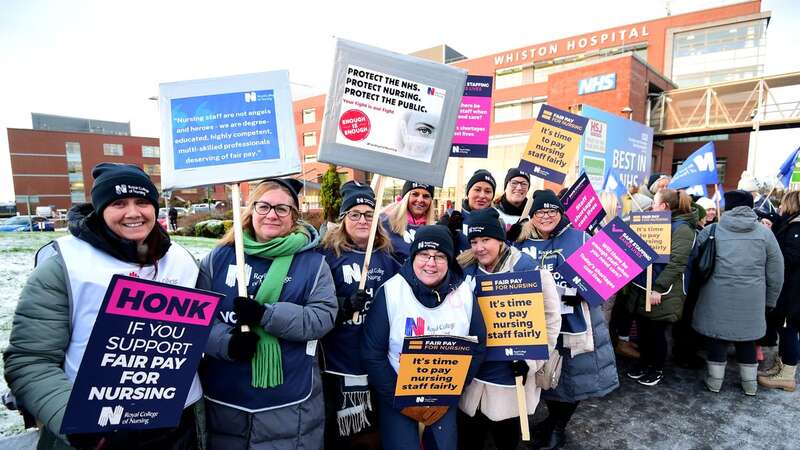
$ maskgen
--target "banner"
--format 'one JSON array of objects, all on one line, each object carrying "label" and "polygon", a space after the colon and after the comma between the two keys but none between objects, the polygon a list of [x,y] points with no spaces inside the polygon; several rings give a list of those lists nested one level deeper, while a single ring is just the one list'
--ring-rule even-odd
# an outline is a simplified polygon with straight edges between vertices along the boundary
[{"label": "banner", "polygon": [[668,185],[669,189],[678,189],[697,185],[718,184],[718,178],[714,142],[708,142],[689,156],[681,165],[678,169]]},{"label": "banner", "polygon": [[491,113],[492,107],[492,89],[493,77],[469,75],[466,82],[453,138],[450,157],[477,158],[488,158],[488,145],[490,134]]},{"label": "banner", "polygon": [[486,344],[487,348],[486,359],[491,361],[506,360],[548,360],[548,340],[541,280],[539,271],[524,271],[511,273],[476,276],[477,295],[487,332]]},{"label": "banner", "polygon": [[142,429],[175,427],[179,422],[190,387],[194,378],[209,335],[212,319],[223,296],[209,292],[120,275],[115,275],[112,279],[101,305],[76,377],[65,412],[60,433],[65,434],[103,432],[121,429]]},{"label": "banner", "polygon": [[800,170],[796,170],[796,164],[798,159],[798,155],[800,155],[800,146],[794,151],[793,151],[781,165],[778,172],[777,177],[786,189],[788,189],[792,183],[800,182]]},{"label": "banner", "polygon": [[159,85],[159,105],[161,113],[161,179],[162,191],[221,183],[230,183],[300,173],[300,167],[288,75],[287,71],[270,72],[208,79],[163,83]]},{"label": "banner", "polygon": [[575,182],[560,199],[565,209],[565,214],[569,219],[573,227],[579,230],[583,231],[587,230],[592,231],[598,226],[606,215],[599,198],[585,173],[582,173]]},{"label": "banner", "polygon": [[[587,130],[581,145],[580,169],[586,172],[595,189],[613,191],[619,197],[625,194],[630,185],[640,186],[645,183],[651,171],[652,157],[653,129],[641,123],[626,119],[585,104],[581,108],[581,116],[588,119]],[[610,173],[614,178],[613,188],[609,187],[604,188]]]},{"label": "banner", "polygon": [[463,69],[339,39],[336,48],[331,86],[327,97],[318,160],[401,179],[442,186],[467,74]]},{"label": "banner", "polygon": [[566,175],[570,170],[577,154],[586,125],[587,119],[545,104],[541,108],[520,162],[519,169],[536,177],[559,184],[563,183]]},{"label": "banner", "polygon": [[656,252],[657,256],[654,263],[668,263],[670,259],[671,249],[671,211],[650,211],[648,212],[631,212],[629,225],[634,232],[638,235]]},{"label": "banner", "polygon": [[607,226],[603,228],[571,255],[556,270],[567,282],[576,288],[579,295],[591,305],[596,306],[608,299],[658,258],[656,252],[619,217],[615,217]]},{"label": "banner", "polygon": [[395,392],[394,406],[398,408],[409,406],[456,406],[463,389],[474,349],[477,344],[477,339],[473,337],[445,336],[436,335],[430,336],[406,337],[403,344]]}]

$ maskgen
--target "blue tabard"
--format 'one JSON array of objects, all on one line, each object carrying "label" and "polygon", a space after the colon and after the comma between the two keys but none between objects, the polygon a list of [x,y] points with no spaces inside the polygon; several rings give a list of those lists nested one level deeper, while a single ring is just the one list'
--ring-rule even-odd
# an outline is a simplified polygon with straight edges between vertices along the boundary
[{"label": "blue tabard", "polygon": [[[360,343],[362,325],[372,302],[368,301],[359,315],[357,324],[350,318],[338,325],[322,339],[323,365],[325,372],[338,375],[365,376],[367,372],[363,366],[363,362],[360,356]],[[336,297],[348,297],[356,292],[359,285],[365,254],[364,252],[354,251],[344,252],[337,258],[333,250],[327,249],[320,249],[330,267],[336,289]],[[374,251],[371,257],[365,290],[372,298],[380,286],[399,271],[400,265],[392,256],[383,251]]]},{"label": "blue tabard", "polygon": [[389,217],[382,213],[380,217],[381,224],[391,240],[393,254],[398,263],[402,265],[408,258],[410,254],[410,248],[415,236],[416,230],[424,225],[407,224],[405,233],[401,235],[393,231],[389,223]]},{"label": "blue tabard", "polygon": [[[208,356],[204,357],[200,369],[200,375],[206,397],[210,400],[250,412],[255,412],[282,407],[302,402],[311,395],[314,360],[313,352],[307,352],[308,345],[307,341],[297,342],[278,338],[281,350],[284,383],[273,388],[256,388],[251,385],[251,362],[221,360]],[[312,249],[295,254],[278,301],[304,305],[315,284],[319,269],[324,257]],[[233,298],[238,295],[235,278],[235,254],[233,246],[226,246],[218,249],[212,263],[213,275],[211,290],[226,295],[218,311],[220,321],[235,326],[237,322],[233,308]],[[249,278],[248,296],[255,296],[273,260],[245,255],[246,273]]]},{"label": "blue tabard", "polygon": [[[515,379],[511,367],[511,361],[484,361],[479,368],[478,372],[475,379],[481,382],[505,386],[515,386]],[[513,267],[511,272],[517,272],[537,270],[536,265],[532,258],[527,253],[522,253],[519,259]],[[474,280],[476,276],[486,274],[486,273],[478,268],[478,262],[469,266],[464,269],[465,277],[470,277]],[[477,296],[477,284],[475,284],[474,292]]]},{"label": "blue tabard", "polygon": [[[554,270],[588,240],[589,236],[582,231],[575,229],[568,225],[557,235],[550,239],[527,239],[523,242],[513,243],[516,247],[533,258],[536,268],[550,271],[554,278],[556,285],[574,292],[573,287]],[[584,333],[587,329],[586,320],[577,308],[570,313],[562,314],[562,323],[561,332],[571,334]]]}]

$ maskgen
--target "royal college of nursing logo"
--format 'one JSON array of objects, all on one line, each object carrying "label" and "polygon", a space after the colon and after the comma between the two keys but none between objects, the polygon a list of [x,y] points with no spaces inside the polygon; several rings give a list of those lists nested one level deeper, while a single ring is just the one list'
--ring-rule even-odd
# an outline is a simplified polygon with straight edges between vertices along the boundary
[{"label": "royal college of nursing logo", "polygon": [[125,185],[115,185],[115,191],[117,195],[127,194],[127,186]]},{"label": "royal college of nursing logo", "polygon": [[112,407],[102,407],[100,413],[98,421],[98,426],[104,427],[109,425],[119,425],[123,415],[124,409],[119,405]]}]

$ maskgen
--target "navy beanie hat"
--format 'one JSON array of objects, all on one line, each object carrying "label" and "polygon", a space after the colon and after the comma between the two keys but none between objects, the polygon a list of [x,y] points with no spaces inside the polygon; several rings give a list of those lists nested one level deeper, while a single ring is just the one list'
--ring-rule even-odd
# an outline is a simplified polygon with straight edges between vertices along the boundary
[{"label": "navy beanie hat", "polygon": [[157,212],[159,208],[159,194],[156,187],[148,175],[140,168],[134,165],[115,163],[100,163],[93,168],[92,173],[94,183],[91,192],[93,206],[96,213],[101,215],[104,208],[114,201],[125,198],[134,197],[143,198],[153,205]]},{"label": "navy beanie hat", "polygon": [[427,225],[417,229],[414,240],[411,246],[411,250],[410,259],[414,259],[415,254],[423,250],[430,249],[439,251],[445,253],[450,261],[453,261],[455,257],[455,252],[453,244],[453,239],[449,229],[445,226],[441,225]]},{"label": "navy beanie hat", "polygon": [[406,181],[403,186],[402,191],[402,197],[405,197],[406,194],[412,190],[417,189],[423,189],[429,192],[433,198],[434,192],[434,186],[432,185],[425,184],[412,181]]},{"label": "navy beanie hat", "polygon": [[545,190],[538,190],[534,192],[531,213],[535,212],[542,209],[555,209],[562,213],[564,212],[564,207],[560,200],[552,190],[547,189]]},{"label": "navy beanie hat", "polygon": [[522,177],[530,183],[530,175],[522,171],[515,167],[511,167],[508,171],[505,177],[504,184],[504,189],[513,178],[518,177]]},{"label": "navy beanie hat", "polygon": [[339,213],[343,215],[355,206],[362,205],[368,206],[374,209],[376,205],[375,195],[370,186],[354,181],[350,181],[341,186],[340,191],[342,197],[342,201]]},{"label": "navy beanie hat", "polygon": [[292,198],[295,207],[299,210],[299,200],[298,193],[302,190],[303,186],[303,182],[299,180],[291,178],[268,178],[260,183],[272,182],[276,183],[280,185],[288,190]]},{"label": "navy beanie hat", "polygon": [[496,191],[496,182],[494,178],[488,170],[480,169],[475,172],[469,180],[466,187],[466,192],[470,192],[469,191],[473,185],[479,182],[486,182],[490,184],[492,188],[493,192]]},{"label": "navy beanie hat", "polygon": [[490,237],[501,241],[505,241],[506,235],[504,227],[499,218],[499,214],[497,210],[493,208],[485,208],[480,210],[472,212],[467,219],[467,238],[470,240],[476,237]]},{"label": "navy beanie hat", "polygon": [[753,197],[751,193],[743,190],[736,190],[732,191],[724,192],[725,211],[729,211],[736,207],[741,206],[746,206],[752,209],[754,206],[754,202]]}]

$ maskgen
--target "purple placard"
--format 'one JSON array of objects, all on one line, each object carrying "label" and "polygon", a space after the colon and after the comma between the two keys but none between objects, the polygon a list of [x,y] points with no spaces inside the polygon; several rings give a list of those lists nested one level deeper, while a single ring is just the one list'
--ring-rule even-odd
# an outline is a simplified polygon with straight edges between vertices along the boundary
[{"label": "purple placard", "polygon": [[456,125],[452,140],[451,157],[477,158],[487,158],[492,104],[491,100],[493,77],[489,76],[477,76],[469,75],[466,82]]},{"label": "purple placard", "polygon": [[600,223],[606,215],[599,198],[591,184],[586,174],[582,173],[575,182],[562,197],[561,201],[565,209],[565,214],[569,219],[573,227],[582,231],[586,230],[593,231]]},{"label": "purple placard", "polygon": [[556,270],[571,285],[575,287],[580,295],[592,306],[596,306],[607,300],[657,259],[656,252],[626,224],[619,217],[615,217],[612,221],[570,256]]}]

